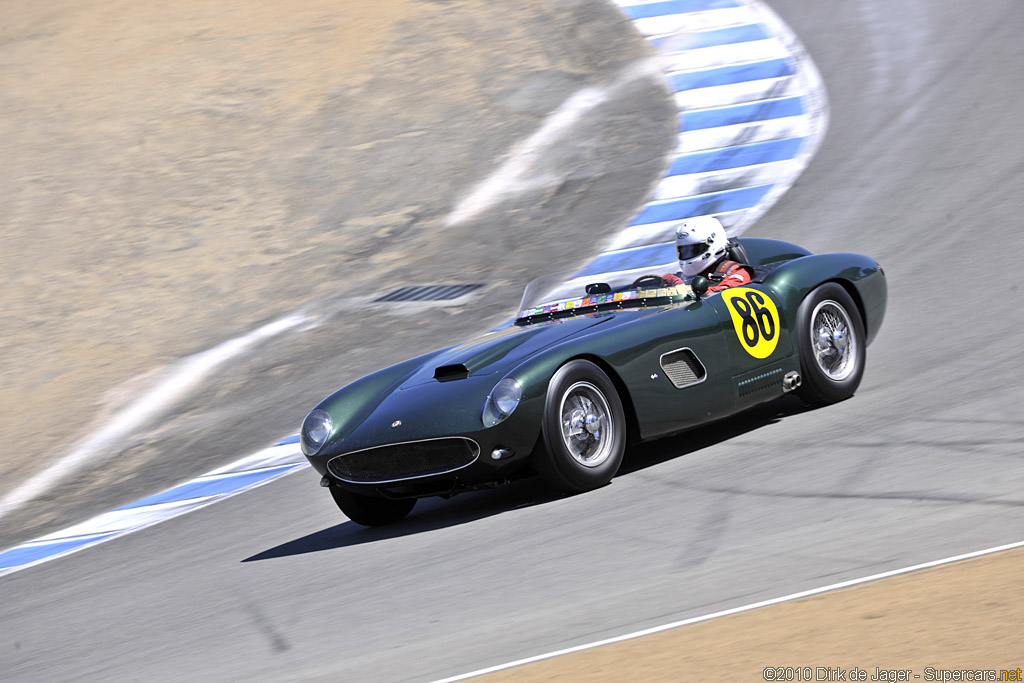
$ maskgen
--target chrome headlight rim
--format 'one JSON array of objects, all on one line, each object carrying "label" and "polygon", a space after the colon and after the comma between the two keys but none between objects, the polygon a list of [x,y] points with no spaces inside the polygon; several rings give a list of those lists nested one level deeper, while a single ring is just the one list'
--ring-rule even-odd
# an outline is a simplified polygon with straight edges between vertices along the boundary
[{"label": "chrome headlight rim", "polygon": [[493,427],[507,419],[516,409],[521,401],[522,393],[522,387],[518,381],[510,377],[506,377],[499,381],[492,389],[485,401],[482,416],[482,420],[485,427]]},{"label": "chrome headlight rim", "polygon": [[322,409],[313,409],[303,421],[300,433],[300,446],[303,453],[308,456],[314,455],[319,452],[327,441],[333,428],[333,423],[330,415]]}]

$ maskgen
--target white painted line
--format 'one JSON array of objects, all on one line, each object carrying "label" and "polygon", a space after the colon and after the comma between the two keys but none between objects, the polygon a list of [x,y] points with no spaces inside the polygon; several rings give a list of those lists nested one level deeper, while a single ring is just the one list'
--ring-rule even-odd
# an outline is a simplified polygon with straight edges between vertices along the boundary
[{"label": "white painted line", "polygon": [[655,191],[652,201],[672,199],[769,184],[788,174],[795,160],[780,161],[707,172],[668,176],[660,182]]},{"label": "white painted line", "polygon": [[633,281],[637,276],[648,274],[665,274],[678,269],[678,261],[672,261],[661,264],[651,264],[625,270],[610,271],[582,276],[567,281],[566,285],[571,288],[573,292],[578,292],[583,284],[595,282],[606,282],[614,286]]},{"label": "white painted line", "polygon": [[99,515],[86,521],[44,536],[37,540],[55,541],[85,536],[122,532],[128,529],[139,528],[195,508],[214,496],[204,496],[185,500],[176,500],[144,507],[114,510]]},{"label": "white painted line", "polygon": [[638,638],[677,628],[795,600],[896,576],[1017,548],[1024,547],[1024,541],[994,547],[954,556],[833,584],[696,617],[686,619],[606,639],[529,657],[514,661],[435,681],[432,683],[451,683],[569,654]]},{"label": "white painted line", "polygon": [[742,144],[749,144],[795,137],[806,137],[810,135],[812,125],[806,116],[802,115],[690,131],[679,134],[676,154],[683,154],[700,151],[707,151]]},{"label": "white painted line", "polygon": [[[661,222],[632,226],[618,233],[607,247],[605,251],[616,251],[666,242],[674,240],[675,228],[680,220],[672,220]],[[675,269],[678,270],[678,262]]]},{"label": "white painted line", "polygon": [[542,124],[534,133],[514,146],[503,163],[459,202],[445,220],[445,225],[454,226],[472,219],[494,206],[524,192],[549,186],[561,182],[561,175],[545,173],[541,164],[549,148],[559,144],[565,136],[574,132],[576,124],[594,109],[607,101],[621,88],[637,80],[645,78],[655,79],[660,85],[664,85],[663,73],[655,59],[644,59],[629,65],[607,86],[582,88],[571,95],[553,112],[547,116]]},{"label": "white painted line", "polygon": [[116,510],[102,514],[84,522],[49,535],[14,547],[7,550],[16,550],[44,545],[44,541],[51,542],[91,536],[97,529],[108,529],[111,535],[98,537],[94,542],[73,547],[59,553],[8,567],[0,567],[0,577],[60,558],[124,536],[190,512],[197,510],[258,487],[270,483],[290,474],[309,467],[308,463],[295,463],[293,468],[285,469],[275,475],[227,492],[183,500],[176,500],[123,510]]},{"label": "white painted line", "polygon": [[797,80],[791,76],[721,85],[675,92],[674,98],[677,108],[683,110],[719,107],[770,99],[780,98],[801,93],[797,87]]},{"label": "white painted line", "polygon": [[645,36],[652,38],[689,30],[689,32],[725,28],[733,26],[757,23],[757,16],[747,7],[734,7],[637,19],[633,21],[634,26]]},{"label": "white painted line", "polygon": [[[654,274],[660,275],[678,270],[678,261],[673,261],[669,263],[646,265],[638,268],[612,271],[594,274],[568,280],[561,285],[551,290],[553,299],[577,296],[585,284],[596,282],[602,282],[609,283],[613,288],[630,283],[641,275]],[[641,311],[644,309],[628,309],[634,311]]]},{"label": "white painted line", "polygon": [[664,69],[670,74],[674,72],[703,69],[749,62],[790,57],[783,42],[776,37],[764,40],[720,45],[676,52],[671,39],[666,40],[659,49]]},{"label": "white painted line", "polygon": [[225,342],[211,349],[185,358],[175,364],[169,374],[141,397],[119,412],[109,421],[90,435],[68,455],[30,478],[8,493],[0,502],[0,518],[21,505],[50,490],[57,484],[91,462],[118,453],[126,436],[175,404],[198,386],[215,369],[261,342],[309,322],[306,316],[296,314],[278,319],[244,335]]},{"label": "white painted line", "polygon": [[[618,233],[606,249],[606,252],[616,251],[668,242],[674,240],[675,226],[680,222],[677,220],[631,226]],[[751,209],[747,208],[733,211],[710,214],[719,219],[725,228],[732,234],[731,228],[740,222]],[[600,275],[581,278],[589,282],[596,280],[591,279]]]},{"label": "white painted line", "polygon": [[725,212],[715,215],[726,229],[729,234],[736,234],[733,230],[734,226],[745,222],[744,218],[752,209],[741,209],[734,211]]},{"label": "white painted line", "polygon": [[292,443],[267,448],[251,455],[210,471],[203,476],[253,471],[295,462],[304,462],[298,444]]}]

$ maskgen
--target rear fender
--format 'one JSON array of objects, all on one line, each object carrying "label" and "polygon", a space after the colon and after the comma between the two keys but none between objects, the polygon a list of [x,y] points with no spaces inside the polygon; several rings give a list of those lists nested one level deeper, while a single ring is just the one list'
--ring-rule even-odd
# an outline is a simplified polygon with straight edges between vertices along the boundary
[{"label": "rear fender", "polygon": [[800,258],[811,255],[809,251],[795,244],[779,240],[760,238],[742,238],[738,240],[745,250],[751,266],[759,267],[768,266],[782,262]]},{"label": "rear fender", "polygon": [[887,300],[887,286],[884,274],[875,260],[863,255],[848,253],[837,253],[805,256],[780,265],[768,275],[763,282],[782,300],[791,329],[795,327],[797,309],[800,303],[813,289],[827,282],[836,282],[845,288],[860,308],[869,345],[873,341],[883,321]]}]

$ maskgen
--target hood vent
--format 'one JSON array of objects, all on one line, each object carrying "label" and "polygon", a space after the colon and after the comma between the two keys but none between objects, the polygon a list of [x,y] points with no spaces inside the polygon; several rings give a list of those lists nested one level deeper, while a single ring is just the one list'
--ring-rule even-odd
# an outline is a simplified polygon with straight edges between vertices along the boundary
[{"label": "hood vent", "polygon": [[434,374],[434,378],[441,382],[464,379],[469,376],[469,370],[465,364],[453,364],[436,367]]}]

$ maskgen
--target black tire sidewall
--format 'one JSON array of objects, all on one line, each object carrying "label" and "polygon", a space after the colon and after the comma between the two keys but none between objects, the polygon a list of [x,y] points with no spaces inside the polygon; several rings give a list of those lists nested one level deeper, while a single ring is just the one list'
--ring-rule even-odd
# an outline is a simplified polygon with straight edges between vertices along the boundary
[{"label": "black tire sidewall", "polygon": [[[860,310],[847,291],[838,283],[830,282],[818,287],[805,297],[798,308],[796,329],[802,378],[801,386],[797,391],[798,395],[812,405],[827,405],[844,400],[852,396],[860,384],[864,372],[866,357],[866,336]],[[851,321],[856,344],[854,361],[856,365],[853,372],[844,380],[836,381],[826,375],[816,361],[811,340],[812,313],[817,305],[829,299],[842,307]]]},{"label": "black tire sidewall", "polygon": [[386,525],[399,521],[407,516],[416,503],[416,498],[393,500],[362,495],[350,491],[339,486],[331,485],[330,491],[337,505],[345,515],[358,524],[370,527]]},{"label": "black tire sidewall", "polygon": [[[549,485],[559,490],[569,492],[584,492],[606,485],[614,476],[621,465],[626,443],[626,424],[622,403],[614,384],[605,372],[592,362],[578,359],[567,363],[556,371],[549,384],[546,398],[542,428],[545,448],[539,453],[535,463],[540,474]],[[606,399],[614,425],[614,439],[611,456],[598,467],[587,467],[576,461],[566,448],[561,436],[560,404],[565,393],[577,381],[587,381],[599,389]]]}]

